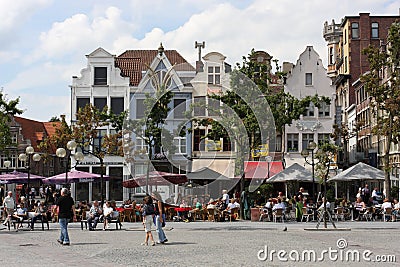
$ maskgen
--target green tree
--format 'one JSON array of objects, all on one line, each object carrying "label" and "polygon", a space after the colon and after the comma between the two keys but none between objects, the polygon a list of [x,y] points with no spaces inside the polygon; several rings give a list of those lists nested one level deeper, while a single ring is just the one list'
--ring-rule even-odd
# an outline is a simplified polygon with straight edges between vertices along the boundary
[{"label": "green tree", "polygon": [[[211,97],[215,99],[220,100],[234,112],[242,121],[247,131],[234,134],[238,143],[238,147],[244,147],[241,143],[244,139],[248,140],[250,149],[254,149],[265,142],[269,142],[269,147],[274,149],[275,145],[275,133],[284,135],[285,125],[290,125],[294,120],[298,120],[312,101],[317,108],[324,102],[330,105],[330,98],[316,95],[298,99],[283,90],[283,85],[271,86],[272,82],[272,74],[268,65],[264,63],[253,60],[255,52],[253,48],[248,57],[243,57],[243,62],[237,64],[237,68],[231,73],[230,84],[231,88],[221,95],[212,95]],[[244,157],[238,157],[236,161],[236,174],[242,173],[243,168],[243,163]],[[204,125],[210,125],[214,128],[215,124],[222,123],[210,120],[204,120],[200,123]],[[278,71],[275,75],[284,80],[286,74]],[[262,140],[262,132],[266,130],[269,140]],[[259,117],[256,113],[264,113],[263,117],[265,121],[258,121]],[[219,135],[221,137],[227,133],[223,129]],[[225,120],[229,119],[223,114],[218,114]],[[251,80],[244,80],[242,74],[243,74]],[[268,103],[269,107],[265,107],[262,103]],[[217,135],[217,131],[212,130],[213,135]],[[272,114],[272,119],[268,114]],[[219,129],[222,127],[215,127]],[[274,125],[271,125],[273,121]]]},{"label": "green tree", "polygon": [[389,29],[387,43],[387,49],[381,49],[371,46],[363,50],[367,57],[369,64],[370,71],[361,77],[365,89],[371,98],[370,104],[375,121],[372,130],[373,134],[384,138],[383,147],[383,162],[385,174],[385,195],[390,198],[390,171],[391,167],[389,157],[391,144],[398,144],[400,140],[400,49],[400,24],[396,22]]},{"label": "green tree", "polygon": [[19,103],[19,98],[12,100],[8,100],[5,94],[4,94],[2,90],[0,92],[0,151],[4,151],[6,147],[10,146],[12,143],[12,141],[10,133],[10,124],[12,116],[21,114],[24,112],[17,107]]}]

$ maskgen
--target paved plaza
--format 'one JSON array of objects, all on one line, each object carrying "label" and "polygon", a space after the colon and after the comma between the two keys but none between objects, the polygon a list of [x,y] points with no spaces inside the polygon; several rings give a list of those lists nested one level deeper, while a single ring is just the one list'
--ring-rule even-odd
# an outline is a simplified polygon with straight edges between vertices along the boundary
[{"label": "paved plaza", "polygon": [[[124,223],[121,230],[116,230],[113,224],[110,231],[81,231],[79,223],[70,224],[70,232],[71,246],[62,246],[56,242],[59,235],[59,226],[55,223],[50,224],[50,230],[41,231],[40,227],[34,231],[22,230],[18,231],[5,229],[2,225],[0,232],[0,255],[2,259],[2,266],[190,266],[337,266],[341,265],[358,266],[400,266],[400,222],[340,222],[336,224],[340,231],[309,231],[315,229],[315,223],[298,223],[294,222],[284,223],[238,221],[234,222],[167,222],[166,231],[169,242],[163,245],[149,246],[141,246],[145,235],[141,223]],[[386,261],[394,261],[389,255],[396,256],[396,262],[376,263],[377,256]],[[310,251],[314,251],[316,256],[314,261]],[[361,255],[358,261],[354,253]],[[279,249],[281,254],[279,260],[278,255]]]}]

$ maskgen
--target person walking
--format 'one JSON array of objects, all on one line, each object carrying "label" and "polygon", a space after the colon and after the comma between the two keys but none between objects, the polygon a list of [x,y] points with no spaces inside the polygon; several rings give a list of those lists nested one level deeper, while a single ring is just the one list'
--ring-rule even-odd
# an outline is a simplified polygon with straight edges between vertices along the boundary
[{"label": "person walking", "polygon": [[142,211],[143,223],[146,234],[145,241],[140,245],[148,245],[148,241],[150,237],[153,247],[155,244],[153,236],[151,232],[151,227],[153,223],[153,217],[155,213],[154,207],[151,196],[147,195],[143,200],[144,205],[143,206]]},{"label": "person walking", "polygon": [[12,191],[8,191],[8,195],[4,198],[3,205],[4,209],[6,213],[6,218],[3,224],[3,225],[7,225],[7,223],[8,221],[11,225],[11,218],[14,212],[15,207],[15,203],[14,199],[12,195]]},{"label": "person walking", "polygon": [[158,244],[163,244],[167,242],[168,242],[168,240],[163,230],[163,226],[165,226],[165,213],[164,204],[160,195],[158,192],[153,192],[152,196],[155,207],[155,215],[154,219],[156,227],[156,231],[158,234]]},{"label": "person walking", "polygon": [[74,205],[74,201],[71,196],[68,195],[68,189],[66,188],[62,188],[61,191],[61,195],[58,199],[56,203],[57,207],[58,207],[59,211],[58,217],[61,230],[60,237],[57,241],[61,244],[66,246],[70,245],[70,241],[68,233],[68,229],[67,229],[69,221],[72,217],[75,222],[76,220],[75,209]]}]

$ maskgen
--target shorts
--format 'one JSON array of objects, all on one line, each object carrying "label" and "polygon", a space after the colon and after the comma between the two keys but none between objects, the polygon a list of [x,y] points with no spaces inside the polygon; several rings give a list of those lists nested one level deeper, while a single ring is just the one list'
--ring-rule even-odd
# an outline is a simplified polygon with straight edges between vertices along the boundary
[{"label": "shorts", "polygon": [[144,225],[145,229],[146,234],[148,232],[151,232],[151,228],[153,224],[153,215],[146,215],[144,222],[145,221]]}]

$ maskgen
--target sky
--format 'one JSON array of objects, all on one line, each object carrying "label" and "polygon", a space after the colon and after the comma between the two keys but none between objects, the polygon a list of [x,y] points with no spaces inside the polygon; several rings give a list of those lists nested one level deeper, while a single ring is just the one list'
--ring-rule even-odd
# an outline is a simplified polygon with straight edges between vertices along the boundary
[{"label": "sky", "polygon": [[194,64],[199,52],[194,47],[195,41],[206,41],[206,47],[201,54],[216,51],[226,56],[226,61],[233,66],[253,49],[266,51],[281,63],[286,62],[294,63],[307,46],[311,45],[318,52],[326,68],[327,54],[326,43],[322,35],[324,22],[334,20],[339,23],[343,17],[357,15],[361,12],[367,12],[373,15],[399,15],[400,0],[235,0],[231,1],[215,0],[173,0],[169,1],[157,0],[146,1],[140,0],[11,0],[0,0],[0,88],[8,99],[20,98],[20,108],[24,110],[23,117],[40,121],[48,121],[52,117],[64,114],[70,117],[70,87],[73,76],[80,76],[80,71],[87,66],[86,55],[101,47],[115,55],[121,55],[125,50],[142,49],[157,49],[161,41],[165,49],[175,49],[188,61]]}]

